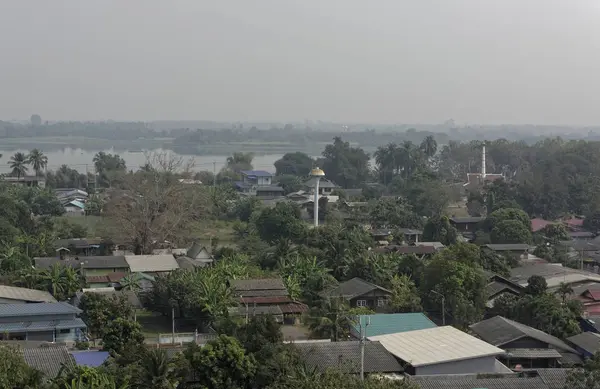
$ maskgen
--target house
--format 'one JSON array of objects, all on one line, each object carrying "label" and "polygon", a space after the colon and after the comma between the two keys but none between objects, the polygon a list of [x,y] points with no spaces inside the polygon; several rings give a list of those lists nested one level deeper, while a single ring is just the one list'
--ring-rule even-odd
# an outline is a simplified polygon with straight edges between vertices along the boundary
[{"label": "house", "polygon": [[517,256],[525,255],[531,247],[527,244],[485,244],[485,248],[499,254],[505,254]]},{"label": "house", "polygon": [[536,263],[521,266],[510,270],[511,274],[510,281],[517,283],[523,287],[527,286],[527,280],[534,275],[542,276],[546,280],[547,286],[550,291],[557,289],[561,283],[565,283],[573,288],[577,287],[586,286],[593,287],[600,282],[600,275],[582,270],[580,270],[564,267],[560,264],[552,263]]},{"label": "house", "polygon": [[124,256],[84,256],[80,257],[76,256],[63,259],[59,257],[35,257],[33,261],[36,268],[43,269],[49,269],[56,264],[63,266],[71,267],[75,269],[80,269],[82,274],[84,277],[93,276],[105,276],[112,273],[125,273],[129,272],[129,266]]},{"label": "house", "polygon": [[284,315],[282,309],[277,305],[268,305],[262,306],[258,305],[254,306],[246,305],[241,305],[243,306],[234,307],[229,310],[230,316],[235,317],[249,318],[252,317],[266,315],[271,315],[278,323],[282,324],[284,321]]},{"label": "house", "polygon": [[384,335],[424,329],[436,327],[436,324],[429,319],[424,313],[391,313],[389,314],[383,314],[363,315],[359,316],[355,324],[353,324],[350,330],[351,335],[356,339],[360,339],[361,335],[361,328],[365,337]]},{"label": "house", "polygon": [[544,332],[500,316],[495,317],[475,323],[469,327],[475,334],[485,341],[506,351],[506,355],[500,358],[509,368],[519,365],[525,368],[559,367],[572,361],[580,361],[578,352],[563,341]]},{"label": "house", "polygon": [[531,219],[531,229],[533,233],[538,232],[542,230],[547,226],[553,224],[555,224],[555,222],[550,221],[540,218],[535,218]]},{"label": "house", "polygon": [[104,275],[91,275],[85,277],[86,284],[88,288],[98,288],[113,287],[118,284],[120,280],[124,278],[128,273],[124,272],[114,272]]},{"label": "house", "polygon": [[44,188],[46,183],[44,176],[24,176],[20,177],[4,176],[0,176],[0,181],[1,181],[17,185],[21,185],[29,187],[33,187]]},{"label": "house", "polygon": [[53,303],[57,301],[49,292],[32,289],[17,287],[2,285],[0,285],[0,304],[36,303]]},{"label": "house", "polygon": [[386,289],[363,280],[360,278],[356,277],[352,279],[341,283],[336,287],[324,293],[323,296],[331,298],[341,297],[349,301],[351,307],[367,307],[375,310],[376,311],[384,311],[386,308],[388,299],[391,297],[392,292]]},{"label": "house", "polygon": [[486,306],[489,308],[493,308],[495,299],[496,299],[502,295],[507,294],[511,294],[517,296],[521,295],[524,289],[524,287],[503,277],[491,272],[483,271],[487,278],[486,293],[486,297],[487,301]]},{"label": "house", "polygon": [[583,225],[584,219],[580,218],[573,218],[565,220],[562,221],[566,228],[571,231],[579,231],[583,230]]},{"label": "house", "polygon": [[82,202],[78,200],[71,200],[65,205],[64,206],[65,212],[68,214],[77,214],[75,213],[84,214],[85,212],[85,204]]},{"label": "house", "polygon": [[577,351],[581,354],[586,358],[590,358],[594,356],[600,349],[600,334],[592,332],[583,332],[579,334],[568,338],[567,337],[567,342],[573,345]]},{"label": "house", "polygon": [[75,366],[75,363],[73,358],[65,345],[50,344],[46,343],[35,346],[28,345],[29,342],[23,342],[23,345],[19,344],[17,348],[24,358],[25,362],[28,366],[41,372],[46,379],[54,379],[63,368],[71,368]]},{"label": "house", "polygon": [[30,340],[56,342],[73,342],[84,339],[84,335],[86,328],[85,324],[77,315],[81,313],[81,310],[67,303],[37,303],[33,304],[0,304],[0,340]]},{"label": "house", "polygon": [[185,255],[189,258],[195,261],[208,264],[213,263],[214,257],[206,247],[196,242],[188,249]]},{"label": "house", "polygon": [[145,273],[151,275],[155,275],[166,274],[180,268],[174,256],[170,254],[164,255],[126,255],[124,258],[129,267],[129,268],[132,273]]},{"label": "house", "polygon": [[[329,369],[340,369],[345,372],[351,374],[360,374],[361,370],[361,354],[359,341],[343,341],[341,342],[316,342],[294,343],[294,347],[298,351],[300,358],[308,367],[321,371],[325,371]],[[364,343],[364,372],[366,375],[371,374],[400,374],[404,371],[401,366],[391,353],[379,342],[375,341]]]},{"label": "house", "polygon": [[260,279],[232,280],[228,283],[238,298],[243,309],[244,314],[247,312],[251,313],[255,307],[273,306],[277,306],[281,311],[284,316],[285,323],[292,323],[297,319],[297,315],[307,312],[308,308],[305,304],[292,300],[281,278],[272,278],[270,279]]},{"label": "house", "polygon": [[450,326],[445,326],[369,337],[368,340],[381,342],[386,349],[401,361],[406,373],[413,375],[461,374],[497,373],[510,372],[508,368],[497,361],[496,358],[504,354],[503,350],[465,333]]},{"label": "house", "polygon": [[[333,191],[339,187],[333,182],[326,178],[319,178],[319,196],[330,196]],[[316,177],[312,177],[303,183],[303,190],[312,196],[314,196],[314,189],[316,181]]]},{"label": "house", "polygon": [[280,186],[275,185],[272,185],[268,186],[257,186],[255,192],[256,192],[256,196],[262,199],[273,198],[283,197],[285,192],[284,188]]},{"label": "house", "polygon": [[257,193],[256,189],[259,187],[268,187],[272,186],[272,181],[273,175],[268,172],[260,170],[251,170],[249,171],[241,171],[242,181],[235,182],[235,186],[238,191],[242,193],[255,195]]},{"label": "house", "polygon": [[73,238],[71,239],[59,239],[54,242],[54,247],[61,257],[72,256],[103,256],[112,254],[112,242],[101,238]]},{"label": "house", "polygon": [[574,240],[591,241],[595,236],[592,232],[586,231],[571,231],[567,233],[571,239]]},{"label": "house", "polygon": [[418,246],[433,247],[436,251],[440,251],[444,249],[446,247],[443,243],[439,242],[416,242],[415,245]]},{"label": "house", "polygon": [[600,315],[600,283],[594,282],[590,283],[584,283],[580,285],[572,287],[572,293],[567,297],[571,299],[580,301],[583,305],[584,315],[589,316]]},{"label": "house", "polygon": [[539,369],[516,372],[496,374],[458,374],[423,376],[412,376],[408,377],[408,381],[415,383],[421,389],[472,389],[476,388],[485,389],[564,389],[569,369]]},{"label": "house", "polygon": [[456,228],[459,233],[466,233],[464,232],[475,233],[479,228],[479,224],[485,220],[485,217],[454,217],[454,216],[449,219],[450,223]]}]

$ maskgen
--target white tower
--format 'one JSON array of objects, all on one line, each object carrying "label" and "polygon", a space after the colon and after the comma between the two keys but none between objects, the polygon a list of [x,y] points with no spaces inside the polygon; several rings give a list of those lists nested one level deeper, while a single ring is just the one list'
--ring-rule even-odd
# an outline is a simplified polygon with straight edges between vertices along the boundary
[{"label": "white tower", "polygon": [[314,227],[318,227],[318,213],[319,209],[318,205],[319,201],[319,183],[321,178],[325,176],[325,174],[323,170],[317,167],[311,170],[310,175],[315,178],[314,195]]},{"label": "white tower", "polygon": [[482,159],[481,176],[482,180],[485,180],[486,174],[486,150],[485,143],[482,147]]}]

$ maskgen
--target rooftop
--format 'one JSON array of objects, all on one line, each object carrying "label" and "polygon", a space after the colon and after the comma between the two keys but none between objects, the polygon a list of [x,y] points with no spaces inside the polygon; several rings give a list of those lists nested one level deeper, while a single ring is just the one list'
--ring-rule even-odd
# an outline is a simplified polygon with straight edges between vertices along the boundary
[{"label": "rooftop", "polygon": [[501,316],[495,316],[495,317],[473,324],[469,328],[482,339],[489,343],[500,347],[516,340],[527,337],[532,338],[552,346],[560,351],[563,351],[575,353],[576,351],[561,340],[544,332],[517,322],[505,318]]},{"label": "rooftop", "polygon": [[5,333],[13,333],[49,331],[64,329],[83,329],[87,327],[80,317],[75,319],[63,320],[52,320],[30,321],[8,322],[0,322],[0,332]]},{"label": "rooftop", "polygon": [[38,257],[34,258],[34,263],[36,268],[47,269],[51,268],[55,264],[76,268],[101,269],[129,268],[124,256],[78,256],[80,257],[68,258],[63,260],[59,257]]},{"label": "rooftop", "polygon": [[0,304],[0,317],[8,317],[31,316],[53,315],[74,314],[78,314],[82,312],[81,310],[67,303],[61,302],[56,303],[45,303],[23,304]]},{"label": "rooftop", "polygon": [[240,173],[243,175],[251,177],[271,177],[274,175],[273,174],[266,171],[260,170],[250,170],[246,171],[241,171]]},{"label": "rooftop", "polygon": [[584,350],[589,353],[594,354],[598,351],[600,351],[600,335],[592,332],[583,332],[583,333],[567,338],[567,341]]},{"label": "rooftop", "polygon": [[269,278],[267,279],[256,279],[234,280],[230,281],[231,286],[238,294],[249,297],[252,296],[258,297],[275,296],[288,295],[287,289],[281,278]]},{"label": "rooftop", "polygon": [[[356,374],[360,373],[360,341],[343,341],[341,342],[325,342],[295,343],[294,345],[308,366],[314,367],[320,370],[325,370],[331,368],[340,368],[352,373]],[[401,373],[403,369],[393,355],[389,353],[381,343],[376,342],[366,342],[364,349],[364,369],[365,373]]]},{"label": "rooftop", "polygon": [[528,244],[487,244],[486,247],[494,251],[525,251],[531,248]]},{"label": "rooftop", "polygon": [[[436,324],[431,321],[424,313],[395,313],[393,314],[384,314],[362,315],[359,318],[359,322],[366,331],[366,336],[368,337],[412,331],[436,327]],[[357,324],[353,326],[357,335],[360,331],[360,326]]]},{"label": "rooftop", "polygon": [[419,330],[369,337],[370,341],[380,341],[386,349],[397,357],[415,367],[424,366],[483,357],[503,355],[503,350],[487,343],[450,326],[445,326]]},{"label": "rooftop", "polygon": [[369,292],[377,289],[386,293],[391,294],[391,291],[376,285],[363,280],[363,279],[357,277],[341,283],[336,287],[328,291],[324,294],[331,297],[342,297],[347,299],[351,299],[362,295]]},{"label": "rooftop", "polygon": [[75,365],[74,361],[66,346],[39,346],[41,347],[29,348],[22,348],[21,351],[27,364],[31,367],[42,372],[47,378],[55,378],[63,366],[70,367]]},{"label": "rooftop", "polygon": [[0,285],[0,298],[4,299],[25,301],[30,302],[37,302],[54,303],[57,301],[49,292],[32,289],[9,286],[4,285]]},{"label": "rooftop", "polygon": [[168,254],[164,255],[129,255],[125,256],[125,260],[132,272],[146,272],[150,273],[157,272],[169,272],[178,269],[179,265],[172,254]]},{"label": "rooftop", "polygon": [[75,363],[79,366],[98,367],[102,365],[106,360],[109,356],[109,352],[105,351],[88,350],[84,351],[72,351],[71,354],[73,356]]},{"label": "rooftop", "polygon": [[477,223],[481,222],[485,220],[485,217],[451,217],[449,220],[457,224],[476,223]]},{"label": "rooftop", "polygon": [[[541,369],[537,371],[527,371],[519,373],[479,374],[435,375],[427,376],[414,376],[408,377],[410,381],[415,383],[422,389],[564,389],[566,374],[566,369]],[[553,370],[561,370],[554,374]]]}]

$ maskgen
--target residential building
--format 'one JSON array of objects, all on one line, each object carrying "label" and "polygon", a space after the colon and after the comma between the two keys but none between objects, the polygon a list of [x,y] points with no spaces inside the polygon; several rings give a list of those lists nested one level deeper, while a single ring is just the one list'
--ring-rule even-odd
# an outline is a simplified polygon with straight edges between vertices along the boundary
[{"label": "residential building", "polygon": [[[272,183],[273,174],[260,170],[252,170],[250,171],[241,171],[242,181],[235,182],[235,186],[238,191],[245,194],[253,195],[257,195],[260,193],[264,194],[274,192],[279,196],[283,195],[283,188],[275,186]],[[272,190],[265,190],[268,188]]]},{"label": "residential building", "polygon": [[36,303],[53,303],[57,301],[49,292],[32,289],[17,287],[2,285],[0,285],[0,304]]},{"label": "residential building", "polygon": [[74,360],[68,349],[65,345],[44,343],[36,346],[31,346],[27,344],[30,342],[17,342],[22,344],[17,344],[17,348],[22,354],[27,365],[41,372],[46,379],[54,379],[63,368],[71,368],[75,366]]},{"label": "residential building", "polygon": [[271,315],[278,323],[283,324],[284,322],[284,315],[282,309],[277,305],[242,305],[240,306],[231,308],[229,311],[230,316],[235,317],[249,318],[251,317],[267,315]]},{"label": "residential building", "polygon": [[125,256],[76,256],[63,258],[57,257],[35,257],[33,261],[36,268],[43,269],[48,269],[57,264],[62,266],[66,266],[81,270],[83,277],[94,276],[105,276],[112,273],[125,273],[129,272],[129,266],[125,259]]},{"label": "residential building", "polygon": [[0,181],[1,181],[17,185],[21,185],[29,187],[35,187],[44,188],[46,183],[44,176],[27,176],[17,177],[9,176],[3,175],[5,176],[0,176]]},{"label": "residential building", "polygon": [[128,273],[124,272],[114,272],[104,275],[93,275],[85,277],[86,285],[89,288],[102,288],[118,286],[119,285],[119,281],[123,279]]},{"label": "residential building", "polygon": [[555,222],[550,221],[540,218],[535,218],[531,219],[531,228],[533,233],[540,231],[546,227],[547,226],[553,224],[555,224]]},{"label": "residential building", "polygon": [[[321,371],[325,371],[329,369],[340,369],[345,372],[351,374],[360,374],[361,370],[361,354],[359,341],[342,341],[340,342],[302,342],[294,343],[302,361],[309,367]],[[391,353],[379,342],[375,341],[364,343],[364,372],[366,375],[373,374],[400,374],[404,371],[401,366]]]},{"label": "residential building", "polygon": [[416,242],[415,244],[416,246],[420,246],[433,247],[436,251],[440,251],[444,249],[446,247],[443,243],[439,242]]},{"label": "residential building", "polygon": [[409,381],[417,384],[420,389],[472,389],[477,388],[484,389],[564,389],[569,369],[539,369],[516,372],[496,374],[458,374],[423,376],[412,376],[408,377]]},{"label": "residential building", "polygon": [[474,233],[481,228],[479,228],[479,224],[485,220],[485,217],[451,217],[449,220],[451,225],[455,227],[459,233]]},{"label": "residential building", "polygon": [[37,303],[33,304],[0,304],[0,340],[28,340],[58,342],[73,342],[84,339],[86,325],[77,315],[81,313],[81,310],[67,303]]},{"label": "residential building", "polygon": [[[319,181],[319,196],[330,196],[335,189],[340,187],[328,179],[323,177]],[[316,177],[312,177],[303,183],[303,190],[307,193],[314,196],[314,189],[316,181]]]},{"label": "residential building", "polygon": [[578,352],[563,341],[544,332],[500,316],[495,317],[475,323],[469,327],[475,334],[483,340],[506,351],[506,355],[499,358],[510,368],[520,365],[524,368],[536,368],[559,367],[570,364],[574,361],[582,362]]},{"label": "residential building", "polygon": [[324,293],[324,297],[333,298],[341,297],[349,301],[350,307],[367,307],[377,311],[382,312],[386,310],[388,301],[392,293],[392,292],[384,288],[355,277],[355,278],[341,283],[336,287]]},{"label": "residential building", "polygon": [[485,248],[499,254],[506,254],[515,256],[519,257],[523,255],[527,255],[528,250],[532,247],[527,244],[486,244]]},{"label": "residential building", "polygon": [[587,231],[571,231],[567,233],[571,239],[574,240],[590,241],[595,237],[594,233]]},{"label": "residential building", "polygon": [[241,312],[251,314],[255,314],[263,309],[258,307],[272,306],[277,306],[284,316],[284,322],[290,324],[296,321],[299,315],[307,311],[308,307],[304,304],[293,300],[290,296],[281,278],[273,278],[269,279],[260,279],[232,280],[228,282],[235,294],[239,299]]},{"label": "residential building", "polygon": [[195,261],[203,263],[210,264],[214,262],[214,257],[211,253],[209,249],[197,242],[195,242],[187,251],[185,255],[189,258]]},{"label": "residential building", "polygon": [[[384,335],[433,328],[437,325],[432,321],[423,313],[391,313],[389,314],[383,314],[363,315],[359,316],[358,321],[351,326],[350,333],[354,338],[359,339],[363,335],[367,337]],[[363,333],[361,336],[361,330]]]},{"label": "residential building", "polygon": [[72,200],[65,204],[64,206],[65,212],[69,215],[79,214],[84,215],[85,213],[85,203],[82,202],[78,200]]},{"label": "residential building", "polygon": [[583,332],[579,334],[566,339],[568,343],[572,344],[577,351],[585,358],[592,358],[600,349],[600,334],[593,332]]},{"label": "residential building", "polygon": [[444,326],[419,330],[368,337],[368,341],[380,341],[387,350],[400,360],[405,372],[412,375],[461,374],[498,373],[512,372],[507,367],[498,362],[496,358],[504,354],[503,350],[465,333],[450,326]]},{"label": "residential building", "polygon": [[124,257],[129,269],[133,273],[145,273],[152,276],[171,273],[170,272],[180,268],[173,254],[167,254],[165,255],[127,255]]},{"label": "residential building", "polygon": [[487,279],[486,292],[486,297],[487,301],[486,306],[491,309],[494,305],[494,301],[499,297],[505,294],[509,294],[517,296],[521,295],[523,293],[524,287],[503,277],[491,272],[483,271]]},{"label": "residential building", "polygon": [[511,276],[510,281],[517,283],[523,287],[527,286],[527,281],[531,276],[536,275],[543,277],[546,281],[548,289],[551,291],[556,290],[562,282],[581,291],[585,290],[585,287],[594,288],[600,283],[600,275],[586,271],[564,267],[560,264],[554,263],[535,263],[521,266],[510,270]]},{"label": "residential building", "polygon": [[101,238],[74,238],[70,239],[59,239],[54,242],[54,247],[59,255],[64,258],[68,257],[83,256],[106,256],[112,254],[112,242]]}]

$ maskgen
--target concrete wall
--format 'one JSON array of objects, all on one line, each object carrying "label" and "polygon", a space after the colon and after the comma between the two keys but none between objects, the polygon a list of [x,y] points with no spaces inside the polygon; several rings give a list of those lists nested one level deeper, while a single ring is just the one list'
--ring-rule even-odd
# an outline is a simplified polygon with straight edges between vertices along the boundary
[{"label": "concrete wall", "polygon": [[484,358],[477,358],[460,361],[444,363],[433,365],[418,367],[414,370],[416,375],[428,375],[451,374],[466,374],[487,373],[491,373],[495,372],[495,367],[496,359],[493,357],[486,357]]},{"label": "concrete wall", "polygon": [[54,336],[53,331],[45,331],[41,332],[31,332],[27,333],[27,340],[30,341],[46,341],[53,342],[54,340]]}]

